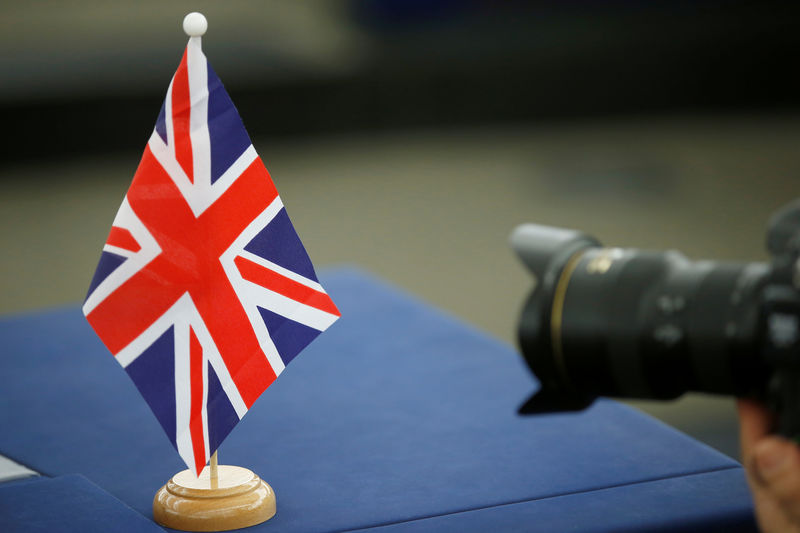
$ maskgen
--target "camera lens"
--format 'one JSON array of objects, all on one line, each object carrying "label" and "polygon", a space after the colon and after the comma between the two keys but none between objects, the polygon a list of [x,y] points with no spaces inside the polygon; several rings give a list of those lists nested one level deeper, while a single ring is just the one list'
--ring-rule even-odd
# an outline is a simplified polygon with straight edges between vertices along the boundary
[{"label": "camera lens", "polygon": [[512,243],[522,258],[537,258],[526,262],[537,279],[537,286],[525,306],[519,328],[520,344],[528,365],[541,382],[541,390],[520,409],[524,413],[585,408],[598,396],[670,399],[689,391],[742,395],[753,392],[753,383],[764,383],[767,369],[759,353],[759,294],[769,275],[769,266],[759,263],[725,263],[689,260],[677,252],[651,252],[629,249],[601,248],[590,238],[576,232],[561,233],[561,247],[554,245],[556,233],[545,239],[550,228],[539,226],[533,232],[529,224],[527,233],[516,231]]}]

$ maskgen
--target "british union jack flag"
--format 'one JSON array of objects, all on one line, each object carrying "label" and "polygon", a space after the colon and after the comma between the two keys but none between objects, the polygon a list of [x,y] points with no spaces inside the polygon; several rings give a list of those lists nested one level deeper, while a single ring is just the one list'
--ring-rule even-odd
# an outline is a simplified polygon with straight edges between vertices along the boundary
[{"label": "british union jack flag", "polygon": [[312,264],[287,215],[269,174],[253,147],[233,103],[203,54],[199,37],[191,37],[169,88],[155,127],[129,189],[116,216],[83,307],[88,322],[130,376],[188,467],[199,475],[218,446],[266,388],[306,345],[341,315],[318,281]]}]

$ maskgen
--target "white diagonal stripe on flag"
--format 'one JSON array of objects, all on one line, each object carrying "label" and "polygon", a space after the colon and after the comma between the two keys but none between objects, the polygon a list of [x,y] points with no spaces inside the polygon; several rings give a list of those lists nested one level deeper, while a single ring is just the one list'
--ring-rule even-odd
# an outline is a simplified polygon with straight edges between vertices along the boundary
[{"label": "white diagonal stripe on flag", "polygon": [[242,283],[246,285],[249,303],[268,310],[322,332],[338,319],[338,316],[305,304],[246,280],[242,279]]},{"label": "white diagonal stripe on flag", "polygon": [[107,297],[161,253],[161,249],[154,237],[132,210],[126,196],[121,204],[113,223],[113,226],[127,229],[138,243],[141,248],[138,252],[132,253],[128,251],[124,254],[120,254],[128,257],[128,259],[107,276],[86,299],[82,308],[84,314],[87,315]]},{"label": "white diagonal stripe on flag", "polygon": [[239,256],[268,269],[272,270],[290,279],[315,290],[322,293],[327,294],[322,286],[317,282],[309,279],[297,273],[280,266],[275,263],[261,257],[246,250],[242,250],[239,254]]}]

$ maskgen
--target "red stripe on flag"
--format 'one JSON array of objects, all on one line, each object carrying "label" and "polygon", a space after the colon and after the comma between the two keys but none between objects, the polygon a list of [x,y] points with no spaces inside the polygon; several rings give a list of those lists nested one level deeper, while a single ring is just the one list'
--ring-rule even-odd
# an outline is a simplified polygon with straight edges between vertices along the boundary
[{"label": "red stripe on flag", "polygon": [[339,316],[340,312],[328,295],[293,280],[245,258],[239,256],[235,258],[235,262],[243,278],[256,284],[317,309]]},{"label": "red stripe on flag", "polygon": [[190,136],[191,102],[187,62],[188,49],[187,49],[175,74],[172,86],[172,120],[176,159],[185,172],[189,179],[193,184],[193,161],[192,148]]},{"label": "red stripe on flag", "polygon": [[190,328],[190,423],[190,431],[195,461],[196,473],[199,474],[205,466],[206,460],[202,414],[204,394],[203,377],[203,357],[202,348],[193,329]]},{"label": "red stripe on flag", "polygon": [[120,227],[112,226],[109,236],[107,240],[106,244],[134,252],[138,252],[142,248],[132,235],[129,230]]},{"label": "red stripe on flag", "polygon": [[[277,197],[277,192],[262,161],[258,157],[236,180],[221,197],[198,218],[194,215],[172,179],[156,160],[149,148],[145,147],[143,158],[127,196],[132,209],[156,239],[163,252],[96,307],[87,318],[112,353],[116,354],[146,329],[184,293],[189,291],[247,407],[251,406],[276,377],[261,349],[248,317],[219,260],[220,256],[252,221]],[[154,191],[158,191],[158,201],[154,201]]]}]

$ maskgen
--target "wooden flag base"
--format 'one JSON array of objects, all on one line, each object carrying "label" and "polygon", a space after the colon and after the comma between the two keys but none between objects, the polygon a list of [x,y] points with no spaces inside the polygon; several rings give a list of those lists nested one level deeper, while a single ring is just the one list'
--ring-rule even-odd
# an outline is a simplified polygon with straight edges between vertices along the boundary
[{"label": "wooden flag base", "polygon": [[169,528],[187,531],[223,531],[251,526],[261,523],[273,517],[276,512],[276,499],[271,487],[250,470],[238,466],[220,465],[217,469],[217,480],[212,479],[209,467],[197,478],[191,470],[185,470],[177,474],[158,491],[153,502],[153,513],[155,521]]}]

